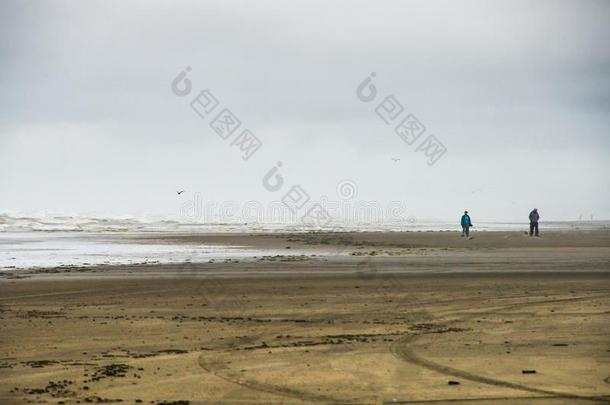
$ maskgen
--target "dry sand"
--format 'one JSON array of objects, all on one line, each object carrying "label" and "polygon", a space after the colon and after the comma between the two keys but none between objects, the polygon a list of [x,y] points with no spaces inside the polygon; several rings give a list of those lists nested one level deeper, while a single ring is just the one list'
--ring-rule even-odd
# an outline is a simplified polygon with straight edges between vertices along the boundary
[{"label": "dry sand", "polygon": [[539,240],[514,232],[476,232],[473,240],[465,240],[453,232],[278,235],[172,235],[140,237],[159,243],[159,239],[174,243],[215,243],[287,250],[283,256],[217,263],[56,269],[4,272],[0,281],[0,403],[79,403],[113,401],[152,403],[187,401],[191,403],[382,403],[430,402],[525,403],[609,403],[610,397],[610,237],[607,231],[546,233]]}]

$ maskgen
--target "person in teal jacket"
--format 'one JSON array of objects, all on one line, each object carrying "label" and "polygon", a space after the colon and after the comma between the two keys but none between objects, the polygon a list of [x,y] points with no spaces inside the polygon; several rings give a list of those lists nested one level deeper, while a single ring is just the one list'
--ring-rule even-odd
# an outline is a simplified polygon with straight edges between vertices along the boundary
[{"label": "person in teal jacket", "polygon": [[474,225],[472,225],[470,217],[468,214],[468,211],[465,211],[463,216],[461,218],[462,233],[461,237],[469,237],[469,228]]}]

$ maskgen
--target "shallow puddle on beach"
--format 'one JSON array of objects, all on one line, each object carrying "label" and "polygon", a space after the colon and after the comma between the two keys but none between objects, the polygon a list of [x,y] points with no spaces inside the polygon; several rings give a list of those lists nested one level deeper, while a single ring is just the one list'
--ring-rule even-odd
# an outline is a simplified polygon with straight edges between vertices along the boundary
[{"label": "shallow puddle on beach", "polygon": [[158,263],[165,264],[191,262],[197,263],[213,260],[252,258],[256,256],[281,254],[285,252],[273,250],[262,250],[241,246],[227,246],[223,245],[150,243],[127,238],[122,235],[56,232],[50,233],[42,232],[28,233],[0,233],[0,270],[7,270],[33,268],[46,268],[60,266],[80,266],[134,264],[153,264]]}]

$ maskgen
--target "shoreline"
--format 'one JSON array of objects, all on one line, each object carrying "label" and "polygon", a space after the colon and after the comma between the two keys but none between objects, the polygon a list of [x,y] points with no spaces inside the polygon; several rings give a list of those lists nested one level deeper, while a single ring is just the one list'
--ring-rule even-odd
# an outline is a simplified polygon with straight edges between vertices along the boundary
[{"label": "shoreline", "polygon": [[[460,237],[460,232],[434,232],[412,233],[380,232],[335,233],[323,232],[300,234],[147,234],[113,235],[116,252],[129,251],[134,245],[152,252],[159,246],[164,246],[160,258],[171,257],[173,250],[182,251],[186,246],[195,256],[201,252],[215,252],[196,258],[175,256],[170,262],[163,262],[154,257],[128,263],[129,256],[116,263],[86,264],[72,263],[24,268],[4,267],[0,273],[0,279],[58,275],[104,276],[116,275],[133,276],[159,273],[176,274],[194,272],[220,272],[233,273],[245,267],[255,275],[265,270],[271,273],[284,266],[291,272],[314,271],[321,267],[338,274],[357,270],[364,265],[378,267],[380,271],[428,272],[509,271],[568,271],[576,260],[583,271],[610,269],[610,232],[596,231],[546,232],[539,239],[520,232],[475,232],[469,239]],[[86,261],[88,256],[83,256],[79,261]]]}]

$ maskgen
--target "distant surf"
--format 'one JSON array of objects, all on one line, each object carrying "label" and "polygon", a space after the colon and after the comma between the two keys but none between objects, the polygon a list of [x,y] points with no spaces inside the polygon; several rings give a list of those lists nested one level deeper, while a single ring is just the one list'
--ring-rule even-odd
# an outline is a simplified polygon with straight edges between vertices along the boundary
[{"label": "distant surf", "polygon": [[[338,231],[452,231],[459,230],[459,225],[456,221],[417,219],[411,219],[400,222],[381,223],[335,222],[320,228],[315,228],[299,223],[253,222],[210,222],[206,223],[161,219],[147,219],[128,217],[108,217],[73,215],[48,215],[40,216],[0,214],[0,232],[76,232],[99,233],[132,232],[188,232],[213,233],[250,232],[307,232],[315,230]],[[542,222],[547,229],[574,229],[589,230],[610,229],[610,221],[553,221]],[[475,222],[475,230],[500,231],[527,230],[527,222]]]}]

